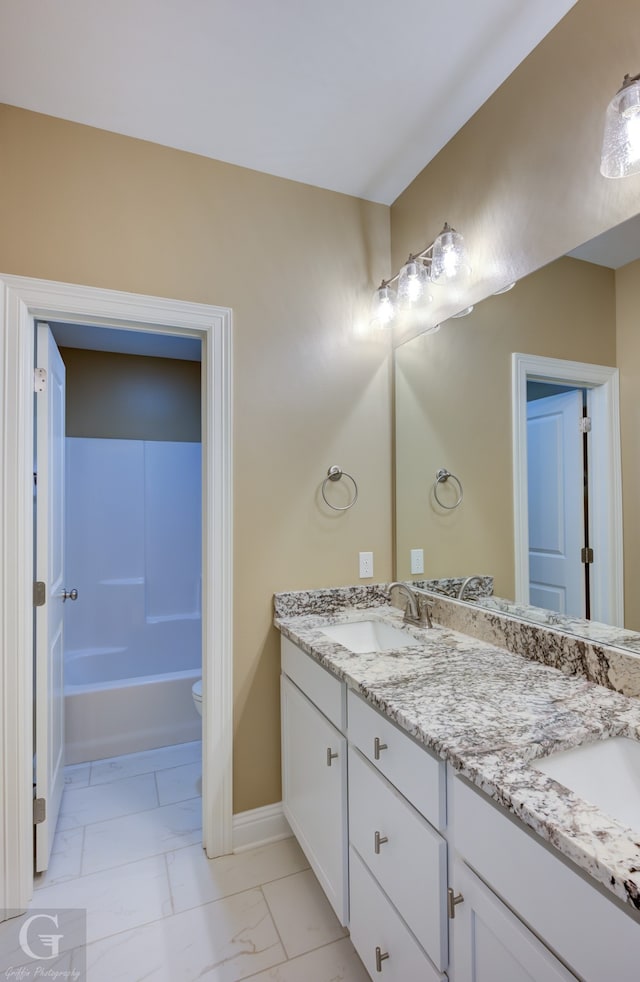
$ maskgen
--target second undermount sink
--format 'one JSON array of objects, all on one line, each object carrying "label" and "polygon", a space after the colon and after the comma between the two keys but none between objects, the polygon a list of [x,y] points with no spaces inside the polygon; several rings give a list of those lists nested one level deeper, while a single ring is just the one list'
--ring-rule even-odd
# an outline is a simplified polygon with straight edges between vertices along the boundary
[{"label": "second undermount sink", "polygon": [[390,651],[406,648],[416,644],[416,640],[408,634],[393,626],[382,621],[369,620],[332,625],[321,629],[323,633],[330,639],[337,642],[354,653],[364,653]]},{"label": "second undermount sink", "polygon": [[546,758],[533,762],[532,766],[551,777],[616,820],[631,828],[640,830],[640,742],[626,737],[614,737],[553,754]]}]

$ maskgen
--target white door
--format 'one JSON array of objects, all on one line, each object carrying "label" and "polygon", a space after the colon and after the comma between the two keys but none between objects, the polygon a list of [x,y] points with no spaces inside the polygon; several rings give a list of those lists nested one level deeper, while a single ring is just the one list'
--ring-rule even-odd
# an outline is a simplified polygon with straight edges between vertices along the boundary
[{"label": "white door", "polygon": [[527,403],[528,504],[530,604],[577,617],[585,617],[585,579],[581,551],[584,541],[583,436],[579,427],[582,414],[582,391],[574,390]]},{"label": "white door", "polygon": [[36,825],[35,850],[35,868],[37,872],[47,869],[57,821],[63,788],[64,738],[63,645],[64,579],[64,453],[65,431],[65,368],[54,340],[47,325],[39,324],[37,328],[36,365],[46,373],[36,396],[36,580],[44,584],[44,605],[36,606],[35,701],[35,773],[36,797],[45,801],[45,819]]}]

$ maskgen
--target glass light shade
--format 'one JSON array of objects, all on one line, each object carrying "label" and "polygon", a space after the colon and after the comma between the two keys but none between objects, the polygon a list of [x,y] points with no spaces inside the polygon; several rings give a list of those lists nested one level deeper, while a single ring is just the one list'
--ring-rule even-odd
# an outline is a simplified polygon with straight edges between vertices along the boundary
[{"label": "glass light shade", "polygon": [[396,310],[396,292],[383,282],[374,295],[372,305],[372,319],[373,323],[382,328],[389,327],[395,318]]},{"label": "glass light shade", "polygon": [[631,79],[626,75],[623,85],[611,101],[606,112],[600,172],[607,178],[616,178],[629,176],[640,172],[640,79]]},{"label": "glass light shade", "polygon": [[456,280],[468,274],[470,270],[466,258],[466,253],[463,236],[447,224],[445,224],[444,228],[433,244],[431,271],[430,275],[431,281],[435,283]]},{"label": "glass light shade", "polygon": [[424,263],[411,255],[409,259],[400,271],[398,281],[397,297],[399,305],[404,307],[410,306],[425,297],[426,288],[428,280],[428,274]]}]

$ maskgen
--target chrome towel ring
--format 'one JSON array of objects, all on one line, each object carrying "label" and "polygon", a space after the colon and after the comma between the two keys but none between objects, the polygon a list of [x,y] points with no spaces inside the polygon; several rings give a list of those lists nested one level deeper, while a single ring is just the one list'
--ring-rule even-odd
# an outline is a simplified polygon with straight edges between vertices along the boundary
[{"label": "chrome towel ring", "polygon": [[[436,474],[436,480],[433,486],[433,494],[436,501],[441,508],[448,510],[453,510],[459,506],[463,499],[463,490],[462,485],[459,479],[445,468],[440,468]],[[454,504],[445,504],[438,496],[438,487],[441,483],[445,483],[450,479],[456,483],[458,491],[457,499]]]},{"label": "chrome towel ring", "polygon": [[[345,472],[337,465],[333,465],[328,469],[327,476],[322,483],[321,491],[323,499],[328,506],[334,510],[339,511],[345,511],[351,508],[356,502],[358,498],[358,487],[354,478],[349,474]],[[353,496],[351,501],[345,506],[338,506],[331,503],[326,496],[326,489],[329,481],[334,482],[339,481],[343,476],[349,479],[353,485]]]}]

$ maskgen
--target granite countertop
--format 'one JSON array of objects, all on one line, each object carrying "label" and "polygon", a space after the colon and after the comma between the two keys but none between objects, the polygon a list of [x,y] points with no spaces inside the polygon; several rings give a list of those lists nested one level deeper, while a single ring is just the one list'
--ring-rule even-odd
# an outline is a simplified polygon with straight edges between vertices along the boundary
[{"label": "granite countertop", "polygon": [[[276,602],[275,624],[281,632],[416,739],[451,764],[459,772],[632,908],[640,911],[640,830],[631,830],[531,766],[535,758],[608,736],[627,736],[640,740],[640,702],[582,678],[575,677],[438,624],[431,631],[403,624],[401,611],[387,603],[384,591],[365,601],[360,593],[351,593],[353,604],[331,604],[331,591],[317,591],[318,599],[301,614],[293,601]],[[322,634],[323,625],[380,618],[414,636],[416,645],[394,652],[355,654]]]}]

